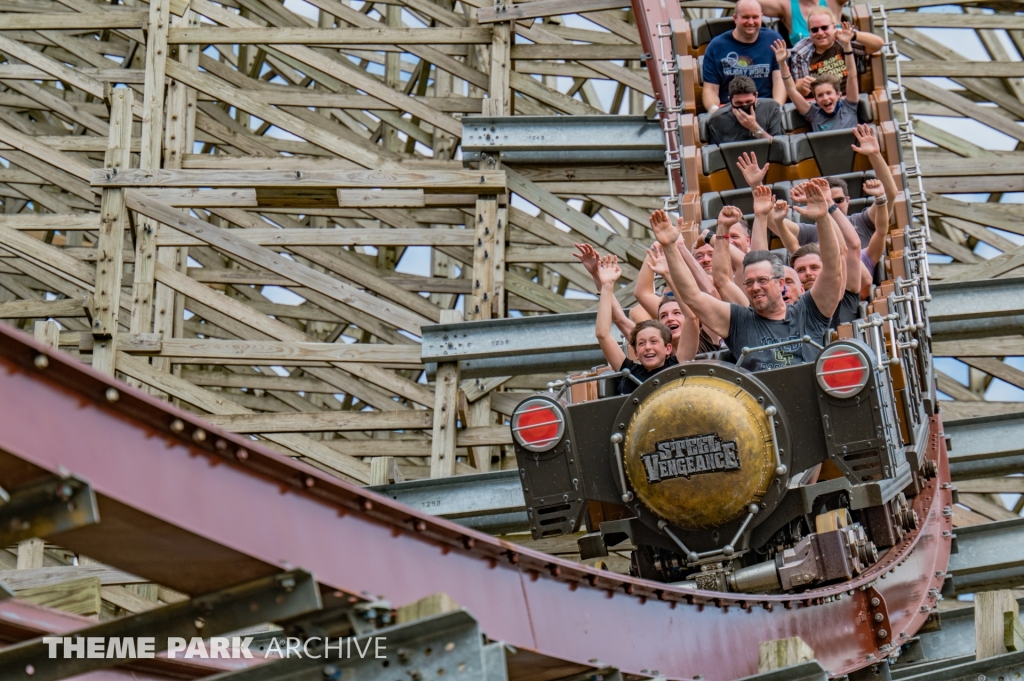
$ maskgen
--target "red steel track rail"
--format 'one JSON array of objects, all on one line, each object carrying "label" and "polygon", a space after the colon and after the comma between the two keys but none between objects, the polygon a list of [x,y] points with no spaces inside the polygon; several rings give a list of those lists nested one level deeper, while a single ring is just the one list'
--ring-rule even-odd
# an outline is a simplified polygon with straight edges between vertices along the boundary
[{"label": "red steel track rail", "polygon": [[[758,641],[800,636],[813,648],[822,664],[836,674],[852,671],[888,654],[884,645],[914,635],[934,605],[950,552],[951,493],[941,421],[933,419],[929,457],[939,460],[939,474],[912,503],[923,523],[866,573],[851,582],[794,595],[762,596],[693,591],[597,570],[512,544],[412,510],[276,453],[254,441],[221,431],[197,417],[107,377],[9,327],[0,326],[0,485],[8,490],[68,472],[88,480],[98,495],[100,523],[50,537],[55,543],[188,594],[207,592],[298,566],[309,570],[340,599],[379,594],[398,606],[443,591],[473,614],[488,637],[580,664],[595,660],[633,674],[653,669],[670,678],[732,679],[757,672]],[[873,622],[877,611],[885,615],[883,626]]]}]

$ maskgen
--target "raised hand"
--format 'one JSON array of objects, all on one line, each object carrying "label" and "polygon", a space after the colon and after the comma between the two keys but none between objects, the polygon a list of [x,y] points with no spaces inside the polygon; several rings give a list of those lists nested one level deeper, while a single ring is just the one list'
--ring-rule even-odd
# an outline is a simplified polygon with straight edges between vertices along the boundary
[{"label": "raised hand", "polygon": [[807,201],[805,183],[801,183],[793,186],[790,191],[790,197],[794,203],[806,203]]},{"label": "raised hand", "polygon": [[737,159],[737,166],[749,187],[755,187],[762,184],[770,164],[766,162],[763,167],[758,167],[756,155],[754,152],[745,152]]},{"label": "raised hand", "polygon": [[720,235],[726,235],[734,224],[740,221],[743,217],[742,211],[738,207],[727,205],[722,208],[717,219],[717,233]]},{"label": "raised hand", "polygon": [[647,261],[649,266],[652,271],[667,280],[668,276],[668,266],[664,250],[660,243],[655,243],[647,251]]},{"label": "raised hand", "polygon": [[880,147],[873,126],[865,124],[861,124],[852,130],[859,143],[850,147],[857,153],[867,156],[880,152]]},{"label": "raised hand", "polygon": [[785,63],[789,55],[789,51],[784,40],[780,39],[773,42],[771,46],[774,53],[779,64]]},{"label": "raised hand", "polygon": [[820,178],[803,183],[806,193],[807,203],[806,207],[795,207],[795,210],[802,215],[813,220],[828,216],[829,200],[828,182]]},{"label": "raised hand", "polygon": [[600,258],[598,277],[602,286],[614,284],[621,277],[621,269],[618,264],[616,255],[608,255]]},{"label": "raised hand", "polygon": [[574,252],[573,256],[577,258],[588,272],[593,276],[598,271],[600,260],[600,256],[593,246],[587,243],[575,244],[579,252]]},{"label": "raised hand", "polygon": [[773,210],[775,203],[774,197],[771,190],[766,186],[762,185],[757,187],[753,191],[753,210],[755,215],[761,217],[766,217]]},{"label": "raised hand", "polygon": [[775,203],[772,216],[776,223],[779,223],[788,216],[789,204],[784,200],[779,200]]},{"label": "raised hand", "polygon": [[651,228],[660,244],[664,246],[671,246],[675,244],[680,235],[680,230],[670,219],[665,211],[660,209],[653,212],[649,220]]},{"label": "raised hand", "polygon": [[844,51],[849,51],[852,42],[856,32],[848,22],[844,21],[842,23],[842,27],[836,30],[835,36],[837,42],[839,42]]},{"label": "raised hand", "polygon": [[878,179],[868,179],[864,181],[862,188],[865,194],[876,198],[885,195],[885,190],[883,185]]}]

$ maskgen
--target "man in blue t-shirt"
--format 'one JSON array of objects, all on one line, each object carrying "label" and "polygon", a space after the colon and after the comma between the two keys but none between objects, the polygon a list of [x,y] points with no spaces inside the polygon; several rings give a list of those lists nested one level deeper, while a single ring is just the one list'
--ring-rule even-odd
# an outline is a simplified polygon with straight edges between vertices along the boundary
[{"label": "man in blue t-shirt", "polygon": [[771,44],[782,37],[777,32],[762,28],[762,17],[760,4],[755,0],[738,0],[734,12],[735,28],[730,32],[715,37],[708,45],[704,55],[702,100],[706,110],[711,113],[728,101],[728,85],[733,77],[742,75],[751,78],[757,87],[759,98],[771,98],[783,106],[788,99]]}]

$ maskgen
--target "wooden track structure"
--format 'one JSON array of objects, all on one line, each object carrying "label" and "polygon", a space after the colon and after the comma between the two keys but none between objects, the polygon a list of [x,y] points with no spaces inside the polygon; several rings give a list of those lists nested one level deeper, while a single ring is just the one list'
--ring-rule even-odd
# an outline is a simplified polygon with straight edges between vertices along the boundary
[{"label": "wooden track structure", "polygon": [[[494,7],[481,0],[393,0],[352,4],[341,0],[167,0],[119,5],[78,0],[3,0],[0,8],[0,317],[92,365],[345,479],[366,484],[396,477],[440,477],[513,465],[505,419],[521,395],[543,387],[551,376],[464,380],[444,369],[428,383],[417,342],[423,325],[466,319],[579,311],[594,306],[592,279],[571,255],[573,242],[587,241],[624,259],[626,280],[634,279],[650,237],[645,221],[667,190],[663,166],[506,167],[485,158],[480,168],[466,168],[460,159],[463,114],[648,114],[651,91],[628,4],[609,0],[545,0]],[[897,0],[886,4],[891,38],[899,47],[911,114],[969,119],[1024,143],[1024,19],[1013,2],[963,3],[962,13],[922,12],[936,0]],[[936,146],[921,151],[935,253],[953,260],[932,265],[932,279],[967,281],[1021,275],[1024,250],[992,228],[1024,235],[1024,205],[999,202],[1004,193],[1024,191],[1024,151],[996,152],[919,120],[916,134]],[[956,401],[943,403],[947,419],[1024,410],[1020,403],[987,403],[982,396],[994,377],[1024,389],[1024,374],[1001,360],[1024,350],[1020,335],[1001,338],[936,343],[935,355],[959,357],[971,367],[969,387],[940,372],[938,387]],[[972,29],[992,61],[971,62],[921,28]],[[428,276],[395,270],[413,246],[429,249]],[[712,17],[732,3],[711,0],[682,3],[688,18]],[[986,203],[963,204],[954,195],[989,193]],[[1002,253],[988,260],[974,253],[980,241]],[[928,78],[947,77],[959,87],[949,91]],[[995,501],[979,494],[977,515]]]}]

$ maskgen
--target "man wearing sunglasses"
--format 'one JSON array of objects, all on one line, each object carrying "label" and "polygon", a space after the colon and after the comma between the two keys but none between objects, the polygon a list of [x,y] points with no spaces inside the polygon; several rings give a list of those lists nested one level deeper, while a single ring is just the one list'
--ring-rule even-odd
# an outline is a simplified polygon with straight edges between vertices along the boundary
[{"label": "man wearing sunglasses", "polygon": [[852,33],[852,40],[845,49],[837,39],[837,22],[829,7],[818,7],[809,11],[807,21],[809,36],[796,43],[791,51],[790,72],[798,91],[805,97],[811,95],[811,85],[817,76],[824,74],[834,74],[840,78],[840,94],[846,94],[847,71],[846,50],[851,50],[859,73],[867,72],[866,56],[880,51],[885,41],[874,34],[850,29],[848,24],[844,24],[844,30]]},{"label": "man wearing sunglasses", "polygon": [[[805,336],[817,343],[821,342],[843,295],[844,282],[838,238],[828,213],[837,209],[827,202],[828,185],[823,179],[806,182],[807,208],[797,208],[798,212],[814,220],[818,230],[823,269],[813,289],[799,298],[795,305],[787,305],[782,294],[784,267],[778,256],[767,251],[752,251],[744,257],[742,284],[751,302],[750,307],[725,302],[700,290],[677,249],[672,248],[679,236],[679,229],[661,210],[653,212],[650,222],[658,241],[664,245],[671,282],[677,295],[709,330],[723,337],[732,353],[741,360],[739,365],[753,371],[779,368],[815,361],[819,351],[812,345],[801,341]],[[775,346],[746,353],[742,351],[767,345]]]}]

